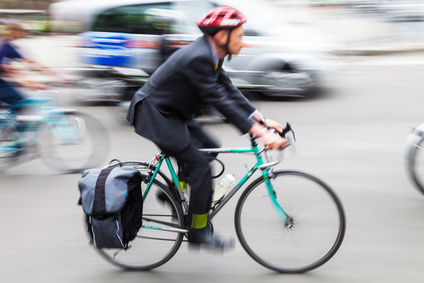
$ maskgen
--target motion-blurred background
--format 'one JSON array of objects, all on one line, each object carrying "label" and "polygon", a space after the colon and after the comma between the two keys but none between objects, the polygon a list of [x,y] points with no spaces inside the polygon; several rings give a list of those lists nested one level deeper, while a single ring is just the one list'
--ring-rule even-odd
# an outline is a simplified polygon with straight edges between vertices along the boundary
[{"label": "motion-blurred background", "polygon": [[[43,166],[38,159],[0,173],[0,282],[13,282],[268,282],[422,282],[424,259],[424,199],[409,179],[405,164],[405,142],[411,128],[423,123],[424,57],[424,14],[423,1],[402,0],[368,1],[235,0],[221,1],[70,0],[64,1],[0,0],[0,19],[24,21],[31,35],[16,42],[22,51],[74,78],[77,84],[73,87],[61,89],[57,98],[62,106],[73,108],[93,115],[105,125],[111,140],[111,146],[104,158],[126,160],[151,160],[158,148],[136,135],[123,119],[128,101],[133,93],[168,55],[199,35],[192,21],[215,2],[237,6],[248,18],[243,52],[224,66],[234,82],[267,117],[283,122],[288,120],[295,129],[298,142],[298,161],[283,161],[277,168],[302,170],[315,175],[330,185],[342,200],[347,216],[346,238],[337,254],[325,265],[309,273],[298,275],[275,274],[253,262],[237,242],[235,250],[223,255],[189,252],[184,246],[169,263],[151,272],[122,272],[106,262],[89,248],[83,225],[82,208],[76,205],[79,195],[77,184],[81,174],[59,174]],[[248,140],[230,125],[223,123],[220,116],[210,108],[204,113],[199,113],[207,123],[205,127],[221,141],[224,147],[248,145]],[[232,200],[214,221],[220,232],[235,236],[233,214],[236,201]],[[244,172],[245,162],[229,157],[224,161],[236,176]],[[132,29],[139,19],[142,30]]]}]

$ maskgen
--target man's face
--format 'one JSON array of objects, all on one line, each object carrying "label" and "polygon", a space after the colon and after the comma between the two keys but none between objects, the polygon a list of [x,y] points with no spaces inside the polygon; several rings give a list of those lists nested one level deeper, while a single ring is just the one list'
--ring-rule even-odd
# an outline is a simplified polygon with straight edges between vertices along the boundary
[{"label": "man's face", "polygon": [[241,25],[233,30],[232,31],[230,35],[230,40],[228,48],[230,53],[230,54],[237,55],[239,54],[243,45],[243,41],[244,29]]}]

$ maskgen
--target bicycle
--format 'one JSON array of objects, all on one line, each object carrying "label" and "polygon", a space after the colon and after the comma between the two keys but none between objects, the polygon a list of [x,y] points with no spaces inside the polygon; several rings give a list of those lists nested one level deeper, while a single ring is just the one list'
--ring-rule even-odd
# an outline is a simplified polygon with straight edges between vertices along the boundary
[{"label": "bicycle", "polygon": [[424,150],[424,123],[416,127],[408,136],[406,142],[406,146],[405,155],[407,162],[407,168],[409,175],[414,183],[417,189],[424,195]]},{"label": "bicycle", "polygon": [[[274,161],[266,149],[259,149],[256,138],[250,137],[251,147],[241,148],[233,148],[201,149],[214,154],[233,153],[237,154],[250,153],[256,157],[256,162],[240,180],[216,203],[211,206],[209,217],[211,220],[245,184],[256,171],[261,171],[261,176],[252,181],[244,190],[237,203],[234,222],[237,236],[242,246],[251,257],[262,265],[272,270],[283,273],[302,273],[317,268],[329,260],[338,250],[343,240],[346,227],[344,210],[339,199],[330,187],[317,178],[305,173],[296,171],[273,171],[273,167],[281,161],[282,151]],[[187,236],[188,231],[185,222],[188,207],[187,192],[182,189],[179,183],[178,174],[175,170],[169,156],[160,153],[149,162],[127,161],[112,160],[107,167],[129,166],[137,169],[142,173],[143,213],[143,224],[137,236],[129,245],[128,249],[103,249],[94,247],[106,260],[121,268],[129,270],[149,270],[164,264],[174,256]],[[170,173],[170,179],[160,169],[165,163]],[[294,133],[288,123],[283,132],[284,137],[287,133]],[[216,177],[223,173],[225,164],[221,162],[222,170]]]},{"label": "bicycle", "polygon": [[97,166],[103,161],[104,153],[109,149],[109,143],[107,131],[99,121],[91,116],[73,109],[60,108],[52,97],[34,97],[27,98],[16,104],[7,107],[0,110],[0,172],[23,163],[38,158],[48,167],[59,172],[68,173],[81,172],[85,169]]}]

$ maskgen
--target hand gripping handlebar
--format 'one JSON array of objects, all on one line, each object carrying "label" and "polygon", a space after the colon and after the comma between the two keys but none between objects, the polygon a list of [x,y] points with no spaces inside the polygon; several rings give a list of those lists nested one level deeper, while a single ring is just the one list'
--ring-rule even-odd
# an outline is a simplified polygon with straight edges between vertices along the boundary
[{"label": "hand gripping handlebar", "polygon": [[[289,140],[289,146],[293,146],[294,145],[296,140],[294,132],[290,124],[290,123],[287,122],[281,133],[278,133],[281,137],[286,138]],[[257,168],[262,169],[274,166],[281,162],[284,149],[279,150],[279,151],[275,161],[270,162],[262,164]],[[287,136],[288,133],[292,133],[292,136]]]}]

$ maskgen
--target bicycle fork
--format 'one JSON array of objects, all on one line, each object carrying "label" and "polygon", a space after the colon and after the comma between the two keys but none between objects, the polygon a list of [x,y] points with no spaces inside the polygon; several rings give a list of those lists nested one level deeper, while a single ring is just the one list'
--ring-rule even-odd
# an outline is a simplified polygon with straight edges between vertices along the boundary
[{"label": "bicycle fork", "polygon": [[294,228],[294,222],[293,218],[290,217],[280,205],[277,200],[277,197],[270,180],[274,177],[274,173],[273,173],[271,168],[267,169],[269,170],[263,170],[262,173],[271,201],[276,211],[283,220],[286,227],[286,228],[290,230]]}]

